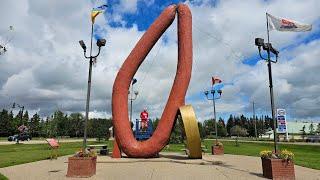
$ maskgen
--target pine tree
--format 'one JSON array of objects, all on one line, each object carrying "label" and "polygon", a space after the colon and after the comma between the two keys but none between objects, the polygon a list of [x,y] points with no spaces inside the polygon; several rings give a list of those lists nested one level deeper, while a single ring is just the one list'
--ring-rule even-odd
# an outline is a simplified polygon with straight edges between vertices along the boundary
[{"label": "pine tree", "polygon": [[227,127],[227,132],[230,136],[230,130],[235,124],[234,123],[234,119],[232,115],[230,114],[229,118],[227,122],[226,129]]},{"label": "pine tree", "polygon": [[315,131],[313,123],[312,122],[309,126],[309,134],[314,135],[315,133]]},{"label": "pine tree", "polygon": [[35,114],[34,114],[32,118],[30,120],[29,127],[29,131],[33,137],[38,137],[40,133],[40,117],[37,113]]},{"label": "pine tree", "polygon": [[320,123],[318,123],[317,128],[317,130],[316,130],[319,136],[320,134]]},{"label": "pine tree", "polygon": [[22,123],[27,126],[29,121],[29,117],[27,109],[24,114],[22,119]]},{"label": "pine tree", "polygon": [[0,136],[7,136],[9,135],[8,128],[10,126],[10,122],[7,120],[9,120],[8,118],[8,114],[7,110],[3,109],[0,113]]}]

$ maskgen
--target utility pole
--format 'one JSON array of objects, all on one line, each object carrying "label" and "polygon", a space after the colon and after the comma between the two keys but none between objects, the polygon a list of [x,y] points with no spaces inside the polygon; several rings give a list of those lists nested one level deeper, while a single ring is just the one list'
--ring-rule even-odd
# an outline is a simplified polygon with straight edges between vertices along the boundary
[{"label": "utility pole", "polygon": [[255,136],[257,142],[257,122],[255,112],[255,104],[253,100],[252,104],[253,112],[253,116],[255,128]]}]

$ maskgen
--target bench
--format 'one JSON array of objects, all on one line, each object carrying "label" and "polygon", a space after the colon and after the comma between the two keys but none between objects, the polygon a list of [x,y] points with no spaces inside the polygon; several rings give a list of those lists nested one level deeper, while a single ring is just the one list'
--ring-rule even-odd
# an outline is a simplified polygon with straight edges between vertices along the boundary
[{"label": "bench", "polygon": [[91,150],[96,149],[100,149],[99,154],[102,155],[108,155],[109,153],[108,146],[105,144],[100,144],[98,145],[87,145]]}]

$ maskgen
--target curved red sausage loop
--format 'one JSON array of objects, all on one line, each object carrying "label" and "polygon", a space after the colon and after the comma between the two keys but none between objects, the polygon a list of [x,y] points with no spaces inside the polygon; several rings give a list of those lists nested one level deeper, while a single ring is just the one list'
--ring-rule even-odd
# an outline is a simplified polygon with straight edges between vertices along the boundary
[{"label": "curved red sausage loop", "polygon": [[[162,150],[169,140],[170,134],[174,124],[177,112],[180,106],[184,105],[186,92],[188,87],[191,76],[192,64],[192,16],[190,10],[187,5],[183,4],[171,5],[165,9],[144,34],[127,58],[118,73],[113,86],[112,101],[112,110],[114,131],[115,131],[117,141],[121,150],[130,157],[152,157]],[[139,67],[147,55],[158,40],[165,31],[172,23],[175,17],[176,10],[178,14],[178,62],[177,69],[173,85],[166,105],[158,125],[151,138],[142,142],[137,141],[134,137],[130,125],[128,117],[128,92],[131,81]]]}]

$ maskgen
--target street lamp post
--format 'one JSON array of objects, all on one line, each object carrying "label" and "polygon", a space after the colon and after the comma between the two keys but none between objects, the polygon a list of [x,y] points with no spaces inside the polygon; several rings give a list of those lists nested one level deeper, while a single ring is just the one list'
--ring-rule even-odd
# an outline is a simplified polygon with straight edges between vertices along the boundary
[{"label": "street lamp post", "polygon": [[255,114],[255,103],[253,100],[252,104],[253,112],[253,116],[255,131],[255,136],[256,142],[258,137],[257,134],[257,120]]},{"label": "street lamp post", "polygon": [[91,37],[90,52],[90,56],[87,56],[86,53],[86,46],[83,40],[80,40],[79,43],[82,48],[84,52],[84,57],[87,59],[89,59],[89,67],[88,82],[87,93],[86,106],[85,123],[83,145],[83,149],[85,149],[87,144],[87,126],[89,111],[90,96],[91,88],[91,83],[92,69],[93,61],[99,56],[100,52],[102,46],[105,46],[106,42],[106,40],[104,39],[98,39],[96,45],[97,43],[98,49],[98,53],[94,56],[92,56],[92,49],[93,31],[93,25],[92,23],[91,33]]},{"label": "street lamp post", "polygon": [[130,99],[129,97],[130,103],[130,122],[132,122],[132,113],[133,107],[132,109],[133,105],[133,101],[136,100],[137,97],[139,93],[138,91],[134,91],[133,86],[137,81],[135,78],[132,80],[131,87],[131,91],[127,92],[130,94]]},{"label": "street lamp post", "polygon": [[[260,58],[267,61],[268,65],[268,69],[269,85],[270,97],[272,116],[273,123],[274,129],[273,127],[274,135],[274,151],[276,154],[278,149],[277,144],[277,123],[275,117],[274,99],[273,88],[272,72],[271,63],[277,63],[278,59],[279,51],[278,51],[272,47],[272,45],[269,41],[269,34],[268,36],[268,43],[264,43],[264,39],[260,38],[255,38],[255,45],[258,46],[259,54]],[[262,57],[261,52],[261,48],[262,46],[263,50],[267,51],[267,58]],[[271,56],[270,53],[272,53],[275,55],[276,59],[275,61],[273,60],[271,60]]]},{"label": "street lamp post", "polygon": [[[221,98],[222,90],[218,89],[220,90],[214,90],[213,85],[212,88],[210,92],[208,91],[203,92],[205,93],[206,97],[208,100],[212,100],[213,104],[214,112],[214,117],[215,129],[216,143],[218,140],[218,132],[217,127],[216,112],[215,101],[216,99],[220,99]],[[218,93],[219,95],[219,97],[215,97],[215,93]],[[213,94],[212,95],[212,98],[209,97],[209,93]]]}]

